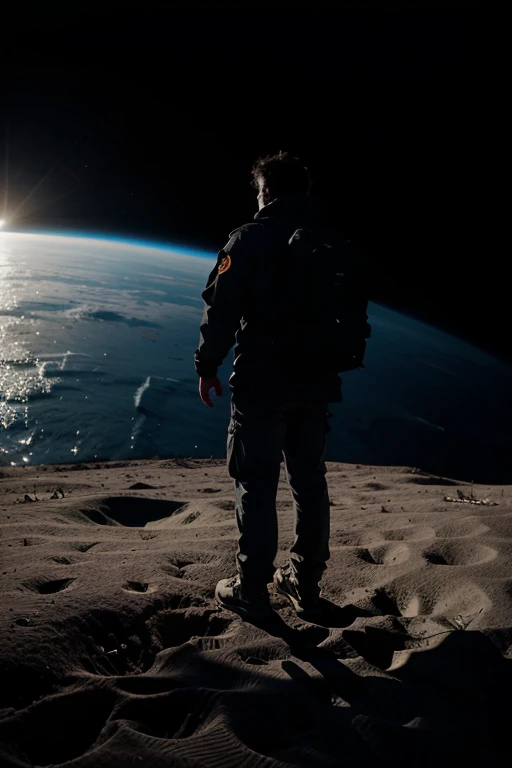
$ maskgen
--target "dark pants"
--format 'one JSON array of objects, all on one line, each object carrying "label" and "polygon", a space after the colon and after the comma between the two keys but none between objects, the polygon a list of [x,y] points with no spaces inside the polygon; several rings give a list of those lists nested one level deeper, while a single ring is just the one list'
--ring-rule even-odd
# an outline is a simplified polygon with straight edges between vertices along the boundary
[{"label": "dark pants", "polygon": [[272,581],[278,545],[278,530],[276,506],[276,497],[280,473],[280,465],[283,457],[294,501],[295,521],[295,539],[290,552],[291,567],[301,584],[319,583],[329,557],[330,509],[325,467],[326,436],[330,429],[327,421],[332,415],[325,402],[289,402],[282,404],[262,403],[232,394],[227,443],[227,462],[229,474],[235,479],[237,525],[240,534],[238,543],[237,566],[246,586],[258,588]]}]

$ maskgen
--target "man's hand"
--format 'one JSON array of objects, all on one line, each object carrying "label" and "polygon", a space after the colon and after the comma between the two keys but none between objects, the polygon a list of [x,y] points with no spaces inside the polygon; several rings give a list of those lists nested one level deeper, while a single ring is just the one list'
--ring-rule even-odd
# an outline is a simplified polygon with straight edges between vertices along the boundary
[{"label": "man's hand", "polygon": [[215,388],[215,392],[217,396],[222,396],[222,390],[220,381],[216,375],[215,377],[205,378],[200,378],[199,385],[199,390],[200,396],[203,402],[208,406],[213,407],[213,403],[211,400],[209,392],[213,388]]}]

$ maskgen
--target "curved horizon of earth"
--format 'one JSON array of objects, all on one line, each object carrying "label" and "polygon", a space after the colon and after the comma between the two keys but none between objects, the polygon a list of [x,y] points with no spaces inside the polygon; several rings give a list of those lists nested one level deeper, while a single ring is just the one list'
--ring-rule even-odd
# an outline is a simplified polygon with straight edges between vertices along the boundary
[{"label": "curved horizon of earth", "polygon": [[[225,457],[230,394],[228,380],[232,370],[232,349],[218,372],[224,395],[214,399],[215,408],[208,408],[200,401],[192,354],[197,347],[203,305],[201,293],[217,256],[195,250],[101,237],[2,232],[0,236],[0,466],[172,457]],[[327,460],[363,464],[413,466],[431,473],[461,480],[489,483],[510,483],[510,457],[512,453],[512,366],[442,330],[372,302],[368,312],[372,329],[363,370],[343,374],[343,403],[329,403],[333,416],[327,446]]]}]

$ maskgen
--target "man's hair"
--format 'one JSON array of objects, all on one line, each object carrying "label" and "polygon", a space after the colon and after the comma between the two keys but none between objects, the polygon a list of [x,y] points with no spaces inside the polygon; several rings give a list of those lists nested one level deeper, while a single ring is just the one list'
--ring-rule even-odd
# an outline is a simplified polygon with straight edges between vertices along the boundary
[{"label": "man's hair", "polygon": [[307,168],[299,158],[293,156],[289,153],[280,151],[278,154],[261,157],[255,163],[251,171],[252,177],[251,185],[259,189],[261,181],[263,186],[267,188],[269,200],[279,197],[296,197],[305,196],[309,193],[311,186],[311,179]]}]

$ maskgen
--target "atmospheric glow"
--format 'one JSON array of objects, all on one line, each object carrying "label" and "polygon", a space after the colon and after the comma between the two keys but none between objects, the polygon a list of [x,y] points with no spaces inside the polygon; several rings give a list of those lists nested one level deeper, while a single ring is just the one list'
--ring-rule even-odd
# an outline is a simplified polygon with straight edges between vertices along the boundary
[{"label": "atmospheric glow", "polygon": [[[74,238],[106,243],[112,246],[121,245],[130,246],[136,248],[141,247],[154,249],[162,251],[172,251],[175,255],[188,256],[209,259],[216,259],[216,253],[212,251],[205,251],[193,246],[186,246],[180,243],[174,243],[159,241],[135,239],[129,236],[125,237],[116,234],[110,235],[100,232],[91,232],[80,230],[49,231],[25,229],[21,231],[9,230],[8,234],[16,238],[22,237],[40,240],[41,237],[48,238]],[[8,225],[8,221],[4,220],[4,225]]]}]

